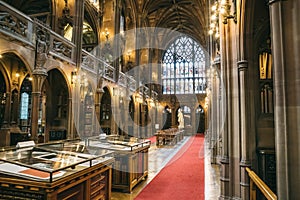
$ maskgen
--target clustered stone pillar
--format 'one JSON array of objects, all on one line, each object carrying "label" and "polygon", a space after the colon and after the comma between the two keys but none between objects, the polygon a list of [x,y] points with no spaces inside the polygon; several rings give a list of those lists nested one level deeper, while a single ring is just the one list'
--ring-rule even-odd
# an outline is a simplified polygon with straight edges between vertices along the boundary
[{"label": "clustered stone pillar", "polygon": [[299,14],[300,5],[299,1],[293,1],[289,0],[285,1],[277,0],[269,0],[272,41],[272,49],[274,80],[273,84],[274,92],[274,103],[275,137],[277,172],[277,195],[278,199],[292,200],[293,199],[300,199],[299,187],[300,179],[299,171],[300,167],[300,145],[300,136],[299,132],[300,128],[300,86],[300,70],[299,66],[300,60],[300,52],[299,37],[300,33]]},{"label": "clustered stone pillar", "polygon": [[43,83],[47,76],[47,73],[45,69],[36,69],[33,71],[33,75],[32,100],[32,108],[31,127],[31,139],[37,142],[38,126],[38,121],[40,105],[41,91]]},{"label": "clustered stone pillar", "polygon": [[216,68],[215,65],[212,69],[211,67],[211,134],[211,140],[210,138],[211,146],[210,144],[211,152],[211,162],[212,164],[216,164],[217,156],[217,145],[218,141],[217,132],[217,125],[218,127],[217,120],[218,117],[217,108],[218,95],[217,91],[218,85]]}]

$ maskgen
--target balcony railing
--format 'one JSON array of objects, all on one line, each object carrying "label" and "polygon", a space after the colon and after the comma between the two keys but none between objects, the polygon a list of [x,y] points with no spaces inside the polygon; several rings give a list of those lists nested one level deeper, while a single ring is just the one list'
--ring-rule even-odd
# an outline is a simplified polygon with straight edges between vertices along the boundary
[{"label": "balcony railing", "polygon": [[136,81],[132,76],[128,76],[128,86],[130,90],[131,92],[132,90],[132,92],[136,90]]},{"label": "balcony railing", "polygon": [[255,184],[258,189],[259,187],[259,189],[268,200],[277,200],[277,197],[269,187],[257,176],[255,172],[248,168],[246,168],[246,172],[247,171],[250,178],[250,198],[251,200],[255,200],[256,198],[256,192],[254,184]]},{"label": "balcony railing", "polygon": [[21,13],[17,10],[9,5],[1,1],[0,4],[0,33],[4,34],[30,46],[34,47],[35,42],[33,42],[33,20],[29,17]]},{"label": "balcony railing", "polygon": [[122,72],[119,73],[119,77],[118,81],[119,85],[124,86],[122,87],[127,87],[127,81],[128,83],[127,78],[126,74],[125,74]]},{"label": "balcony railing", "polygon": [[[34,20],[28,16],[16,9],[2,1],[0,1],[0,34],[4,35],[4,37],[12,38],[14,42],[15,41],[20,42],[24,47],[24,44],[32,47],[33,49],[36,48],[37,30],[43,30],[48,35],[49,49],[49,55],[62,61],[75,65],[75,44],[55,32],[49,27],[38,20]],[[96,76],[101,76],[105,79],[110,81],[115,82],[116,78],[115,68],[113,67],[103,60],[92,54],[82,49],[82,62],[81,67]],[[132,76],[119,72],[119,85],[123,87],[129,88],[130,91],[136,91],[136,80]]]}]

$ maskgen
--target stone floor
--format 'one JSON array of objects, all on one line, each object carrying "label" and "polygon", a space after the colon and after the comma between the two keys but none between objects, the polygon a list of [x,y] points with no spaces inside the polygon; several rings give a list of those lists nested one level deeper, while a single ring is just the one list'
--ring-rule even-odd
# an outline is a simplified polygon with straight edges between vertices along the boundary
[{"label": "stone floor", "polygon": [[[133,190],[132,193],[124,193],[113,190],[111,200],[133,200],[142,190],[160,171],[181,148],[188,142],[189,136],[187,136],[180,142],[174,146],[166,146],[158,148],[154,145],[151,145],[149,152],[149,167],[148,178],[144,181],[140,182]],[[205,200],[214,200],[218,199],[220,186],[219,183],[219,169],[218,165],[210,165],[210,152],[206,143],[204,153],[205,159]]]}]

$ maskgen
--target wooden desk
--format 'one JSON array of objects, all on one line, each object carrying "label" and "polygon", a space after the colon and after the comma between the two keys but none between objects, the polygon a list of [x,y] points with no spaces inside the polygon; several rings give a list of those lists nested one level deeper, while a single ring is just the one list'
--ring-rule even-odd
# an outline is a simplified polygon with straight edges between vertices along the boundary
[{"label": "wooden desk", "polygon": [[182,130],[172,129],[170,130],[166,130],[155,133],[156,139],[156,144],[157,146],[170,145],[174,145],[181,141],[182,140],[184,135],[184,131]]}]

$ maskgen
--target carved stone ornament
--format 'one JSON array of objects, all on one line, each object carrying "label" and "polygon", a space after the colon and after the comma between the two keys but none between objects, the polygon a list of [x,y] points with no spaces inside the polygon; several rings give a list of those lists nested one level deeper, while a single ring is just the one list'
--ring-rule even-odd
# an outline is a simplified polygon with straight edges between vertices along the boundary
[{"label": "carved stone ornament", "polygon": [[49,36],[50,38],[48,31],[45,29],[39,28],[36,33],[36,63],[35,67],[38,68],[42,68],[46,61],[47,61],[49,50]]},{"label": "carved stone ornament", "polygon": [[66,25],[69,24],[71,26],[73,26],[73,16],[70,15],[70,9],[68,7],[68,2],[69,1],[65,0],[65,6],[62,13],[62,16],[58,18],[58,25],[61,30],[63,30]]}]

